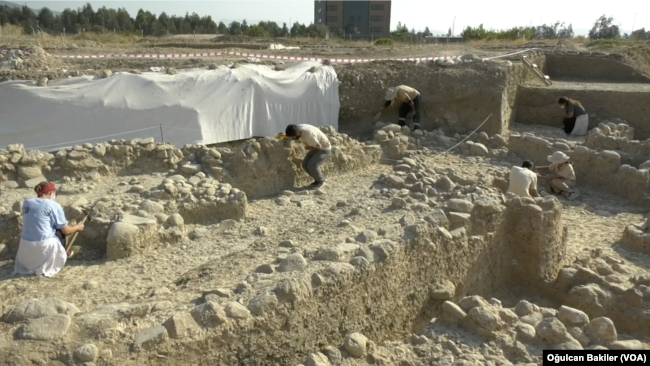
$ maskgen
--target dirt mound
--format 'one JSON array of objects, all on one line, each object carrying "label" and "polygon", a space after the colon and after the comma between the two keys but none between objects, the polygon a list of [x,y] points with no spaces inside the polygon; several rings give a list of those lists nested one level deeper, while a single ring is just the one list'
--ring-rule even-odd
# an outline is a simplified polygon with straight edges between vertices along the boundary
[{"label": "dirt mound", "polygon": [[224,36],[219,36],[212,39],[213,42],[218,43],[259,43],[260,39],[243,35],[222,35]]}]

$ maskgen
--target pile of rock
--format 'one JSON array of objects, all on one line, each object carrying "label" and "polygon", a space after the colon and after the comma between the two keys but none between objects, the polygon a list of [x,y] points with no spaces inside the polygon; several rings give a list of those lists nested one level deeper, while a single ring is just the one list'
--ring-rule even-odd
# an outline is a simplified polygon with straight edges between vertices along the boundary
[{"label": "pile of rock", "polygon": [[634,129],[625,121],[618,118],[602,122],[595,128],[590,131],[587,137],[586,146],[592,149],[617,150],[625,150],[625,147],[633,140],[634,134]]},{"label": "pile of rock", "polygon": [[[437,168],[429,168],[421,157],[415,156],[402,158],[393,167],[394,173],[390,175],[381,175],[378,180],[379,195],[392,198],[394,208],[407,208],[416,201],[435,207],[441,202],[451,199],[465,199],[471,202],[476,200],[483,196],[490,195],[494,197],[500,197],[499,192],[492,185],[493,178],[487,174],[483,174],[477,177],[465,177],[452,170],[445,170]],[[420,207],[412,206],[411,210],[420,210]],[[386,185],[390,188],[381,188]]]},{"label": "pile of rock", "polygon": [[8,51],[0,61],[0,71],[17,70],[22,69],[23,64],[23,60],[19,53],[15,51]]},{"label": "pile of rock", "polygon": [[639,166],[639,169],[650,170],[650,160],[647,160],[650,153],[650,140],[639,141],[633,140],[634,130],[624,121],[618,119],[608,122],[599,124],[599,126],[590,131],[586,142],[586,146],[592,149],[616,151],[621,157],[622,163],[634,166]]},{"label": "pile of rock", "polygon": [[435,332],[441,323],[457,325],[485,339],[495,341],[505,352],[510,354],[520,362],[534,362],[535,358],[531,356],[541,354],[541,349],[574,350],[587,349],[600,350],[613,349],[617,350],[628,349],[642,349],[646,346],[636,340],[619,340],[614,323],[610,318],[602,317],[591,319],[585,312],[566,306],[561,306],[559,310],[541,307],[524,300],[520,301],[514,308],[504,308],[499,300],[493,299],[489,302],[479,296],[468,296],[455,303],[448,301],[444,302],[442,316],[434,321],[430,331]]},{"label": "pile of rock", "polygon": [[564,304],[579,309],[594,318],[601,317],[610,317],[622,330],[635,332],[643,331],[650,326],[650,317],[647,312],[650,307],[650,278],[645,275],[640,275],[630,266],[612,256],[603,254],[601,250],[593,250],[580,253],[576,261],[572,265],[562,269],[553,285],[557,298],[564,299]]},{"label": "pile of rock", "polygon": [[636,251],[648,254],[650,254],[650,233],[637,227],[633,225],[628,225],[624,230],[622,241],[624,244]]},{"label": "pile of rock", "polygon": [[387,125],[382,122],[375,123],[375,130],[374,139],[382,145],[388,158],[393,159],[399,159],[409,154],[413,151],[425,148],[436,147],[450,148],[466,138],[465,142],[457,147],[457,151],[465,155],[481,156],[486,157],[503,157],[508,155],[507,142],[502,136],[497,134],[490,138],[484,131],[470,136],[457,134],[452,137],[446,136],[442,129],[437,129],[430,132],[425,130],[418,130],[412,131],[407,127],[401,127],[395,124],[389,124]]}]

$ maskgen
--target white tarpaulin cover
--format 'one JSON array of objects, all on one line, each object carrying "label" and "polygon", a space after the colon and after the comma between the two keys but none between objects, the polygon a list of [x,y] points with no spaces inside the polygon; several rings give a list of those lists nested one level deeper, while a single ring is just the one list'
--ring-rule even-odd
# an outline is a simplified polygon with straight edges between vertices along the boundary
[{"label": "white tarpaulin cover", "polygon": [[78,77],[50,82],[50,87],[37,87],[33,81],[12,81],[0,83],[0,147],[21,142],[28,149],[36,148],[51,151],[87,142],[97,143],[114,139],[129,139],[153,137],[158,141],[162,140],[159,125],[163,126],[164,140],[179,146],[186,144],[208,144],[243,139],[258,136],[272,136],[284,131],[286,125],[305,123],[317,126],[338,126],[339,102],[337,75],[331,66],[323,66],[313,74],[309,69],[322,64],[315,62],[303,62],[281,71],[274,71],[272,67],[260,65],[246,65],[233,69],[224,66],[215,70],[194,70],[181,71],[176,75],[145,73],[141,75],[118,73],[109,78]]}]

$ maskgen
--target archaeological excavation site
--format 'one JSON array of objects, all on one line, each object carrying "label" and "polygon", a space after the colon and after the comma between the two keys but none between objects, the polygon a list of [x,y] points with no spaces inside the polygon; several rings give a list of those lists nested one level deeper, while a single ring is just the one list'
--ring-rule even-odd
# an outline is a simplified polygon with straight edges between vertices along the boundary
[{"label": "archaeological excavation site", "polygon": [[[300,50],[263,52],[325,59],[287,62],[231,56],[189,59],[72,59],[60,55],[90,53],[96,44],[70,48],[16,43],[2,46],[27,52],[3,51],[6,67],[0,74],[0,257],[0,365],[87,366],[185,365],[312,366],[542,365],[542,350],[650,350],[650,229],[644,225],[650,208],[650,61],[622,52],[571,47],[503,48],[436,45],[354,51]],[[42,180],[56,184],[56,198],[71,225],[86,220],[63,270],[51,277],[13,275],[23,224],[23,204]],[[528,159],[538,167],[550,164],[546,158],[559,150],[571,158],[580,195],[573,201],[554,193],[543,175],[538,181],[539,197],[525,199],[508,192],[510,169]],[[313,181],[300,165],[307,152],[302,143],[275,137],[290,123],[315,124],[329,137],[333,151],[323,170],[328,182],[322,189],[300,189]],[[421,130],[398,126],[397,106],[373,120],[388,87],[407,84],[421,92]],[[266,79],[290,77],[307,85],[290,101],[296,88],[281,89],[271,102],[224,110],[211,106],[228,87],[233,98],[246,99],[249,88],[256,97],[275,87]],[[581,101],[589,116],[588,135],[566,136],[557,99],[564,96]],[[399,61],[387,58],[431,55],[443,58]],[[245,118],[249,126],[228,128],[233,118]],[[344,57],[375,58],[372,62],[339,62]],[[211,117],[227,127],[207,128]],[[218,92],[202,86],[207,79]]]}]

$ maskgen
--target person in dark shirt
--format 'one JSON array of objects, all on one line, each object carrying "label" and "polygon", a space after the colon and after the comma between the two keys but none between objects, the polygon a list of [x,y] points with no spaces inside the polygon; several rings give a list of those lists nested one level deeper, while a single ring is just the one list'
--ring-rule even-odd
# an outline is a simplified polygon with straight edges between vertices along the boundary
[{"label": "person in dark shirt", "polygon": [[564,130],[567,135],[579,136],[583,136],[587,134],[588,124],[588,116],[586,111],[579,101],[566,97],[561,97],[558,101],[560,108],[565,109],[565,115],[563,120]]}]

